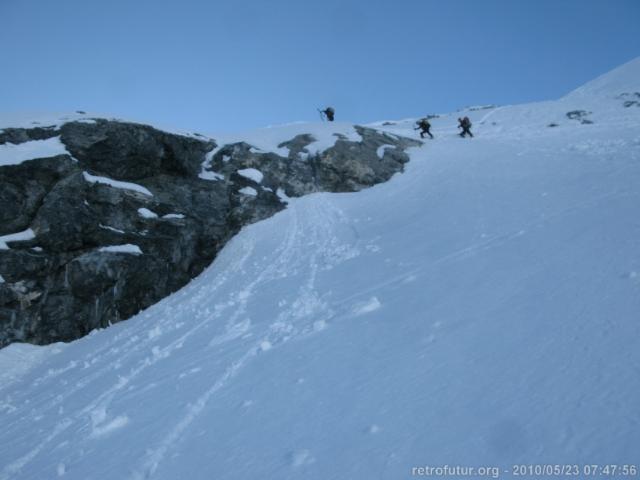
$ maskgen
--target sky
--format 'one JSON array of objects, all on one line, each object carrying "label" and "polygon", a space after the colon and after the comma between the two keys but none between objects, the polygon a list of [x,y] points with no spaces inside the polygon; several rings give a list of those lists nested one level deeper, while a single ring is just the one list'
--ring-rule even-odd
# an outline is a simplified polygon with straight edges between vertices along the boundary
[{"label": "sky", "polygon": [[468,105],[491,104],[505,105],[558,98],[584,83],[640,55],[640,0],[279,0],[99,0],[0,0],[0,44],[3,48],[0,71],[0,112],[62,112],[82,110],[208,134],[240,131],[284,123],[319,120],[318,107],[334,106],[337,120],[362,123],[449,112]]}]

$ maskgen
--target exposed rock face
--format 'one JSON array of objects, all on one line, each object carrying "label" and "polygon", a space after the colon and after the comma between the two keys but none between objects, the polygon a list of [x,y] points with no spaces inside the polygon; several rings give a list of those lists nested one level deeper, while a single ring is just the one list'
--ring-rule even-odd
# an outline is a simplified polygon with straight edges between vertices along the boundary
[{"label": "exposed rock face", "polygon": [[[246,142],[219,147],[214,141],[171,134],[143,125],[96,119],[95,123],[71,122],[59,128],[6,129],[0,133],[0,145],[59,137],[71,155],[29,160],[16,165],[0,166],[0,237],[31,229],[36,237],[26,240],[6,241],[6,249],[0,244],[0,347],[19,340],[39,344],[77,339],[93,330],[127,318],[178,289],[208,266],[222,247],[243,226],[270,216],[287,206],[284,199],[319,191],[352,192],[387,180],[409,160],[405,148],[417,145],[416,141],[383,134],[365,127],[355,127],[363,139],[357,142],[338,137],[334,146],[318,154],[310,154],[306,147],[315,141],[312,135],[300,135],[279,146],[289,148],[288,157],[258,151]],[[237,172],[245,169],[259,169],[258,177]]]}]

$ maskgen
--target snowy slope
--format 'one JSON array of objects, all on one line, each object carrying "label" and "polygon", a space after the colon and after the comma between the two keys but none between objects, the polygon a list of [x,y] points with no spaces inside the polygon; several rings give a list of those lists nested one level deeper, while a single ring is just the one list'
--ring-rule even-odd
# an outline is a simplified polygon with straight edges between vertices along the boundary
[{"label": "snowy slope", "polygon": [[[640,241],[640,108],[624,107],[617,95],[640,90],[639,59],[598,82],[598,95],[570,95],[556,102],[470,111],[476,139],[455,137],[456,113],[432,120],[435,139],[414,150],[405,174],[358,194],[319,194],[294,200],[284,212],[243,230],[204,273],[179,292],[131,319],[72,343],[38,347],[14,344],[0,351],[0,479],[146,479],[371,479],[412,478],[411,467],[444,465],[497,466],[508,471],[512,464],[640,464],[640,348]],[[411,120],[378,127],[392,133],[415,136]],[[587,110],[592,124],[566,118],[567,111]]]},{"label": "snowy slope", "polygon": [[640,75],[640,62],[637,58],[599,77],[576,89],[564,98],[567,99],[575,99],[589,97],[605,97],[614,98],[623,93],[634,93],[638,91],[638,86]]}]

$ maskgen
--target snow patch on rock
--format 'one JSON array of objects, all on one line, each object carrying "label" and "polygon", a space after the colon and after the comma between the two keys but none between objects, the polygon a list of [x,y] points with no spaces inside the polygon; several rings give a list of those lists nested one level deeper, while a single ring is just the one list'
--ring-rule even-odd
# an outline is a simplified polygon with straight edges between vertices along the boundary
[{"label": "snow patch on rock", "polygon": [[245,168],[247,169],[242,169],[237,171],[238,174],[244,177],[252,180],[257,183],[261,183],[264,177],[263,173],[260,171],[254,168]]},{"label": "snow patch on rock", "polygon": [[395,148],[395,146],[393,145],[386,144],[379,147],[378,148],[376,152],[378,157],[381,159],[383,158],[385,153],[386,149],[391,148]]},{"label": "snow patch on rock", "polygon": [[146,188],[138,184],[130,182],[125,182],[111,179],[106,177],[100,176],[96,176],[92,175],[85,171],[83,174],[85,180],[90,183],[98,183],[108,185],[112,187],[127,190],[133,191],[150,196],[154,195]]},{"label": "snow patch on rock", "polygon": [[213,171],[203,171],[198,175],[200,179],[212,181],[224,180],[224,175],[221,174]]},{"label": "snow patch on rock", "polygon": [[99,224],[99,227],[106,230],[112,231],[118,233],[123,234],[126,233],[122,230],[109,226],[101,224]]},{"label": "snow patch on rock", "polygon": [[250,196],[257,196],[257,192],[254,188],[250,187],[245,187],[241,189],[240,188],[239,193]]},{"label": "snow patch on rock", "polygon": [[140,208],[137,210],[139,215],[144,218],[149,219],[153,219],[158,218],[158,214],[148,209],[143,207],[144,208]]},{"label": "snow patch on rock", "polygon": [[51,157],[64,154],[69,155],[64,144],[60,141],[60,136],[42,140],[34,140],[18,144],[6,143],[0,146],[0,166],[17,165],[29,160]]},{"label": "snow patch on rock", "polygon": [[100,252],[113,253],[124,253],[129,254],[140,255],[143,253],[139,246],[132,244],[125,244],[121,245],[117,245],[101,247],[99,250]]},{"label": "snow patch on rock", "polygon": [[0,250],[5,250],[9,249],[7,242],[18,241],[26,241],[31,240],[35,238],[35,234],[31,228],[30,228],[23,231],[12,234],[5,235],[0,237]]}]

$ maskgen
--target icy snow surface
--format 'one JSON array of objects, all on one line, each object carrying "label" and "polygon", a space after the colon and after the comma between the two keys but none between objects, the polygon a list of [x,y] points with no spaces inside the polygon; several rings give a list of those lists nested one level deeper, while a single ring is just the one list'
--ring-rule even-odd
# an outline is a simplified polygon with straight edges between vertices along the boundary
[{"label": "icy snow surface", "polygon": [[[640,441],[640,321],[640,219],[640,110],[620,105],[616,79],[610,94],[468,112],[476,138],[462,139],[456,135],[457,113],[431,120],[435,139],[412,151],[406,172],[381,185],[353,194],[317,194],[290,200],[286,211],[245,228],[226,245],[211,267],[181,290],[129,320],[69,344],[38,348],[14,344],[0,351],[0,372],[12,372],[10,381],[0,383],[0,479],[107,479],[388,479],[411,478],[411,468],[427,465],[497,466],[508,470],[512,464],[637,464]],[[412,119],[381,127],[391,134],[414,136]],[[584,125],[565,116],[576,108],[591,112],[592,124]],[[628,81],[640,91],[638,76]]]}]

